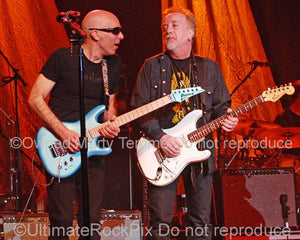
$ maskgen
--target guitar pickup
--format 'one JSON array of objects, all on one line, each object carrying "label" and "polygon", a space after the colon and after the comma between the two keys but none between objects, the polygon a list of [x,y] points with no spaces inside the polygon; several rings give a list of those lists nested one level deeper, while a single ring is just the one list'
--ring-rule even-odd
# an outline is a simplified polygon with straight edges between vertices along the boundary
[{"label": "guitar pickup", "polygon": [[156,150],[154,153],[157,159],[160,164],[163,163],[164,159],[165,161],[165,156],[162,154],[160,150]]},{"label": "guitar pickup", "polygon": [[61,141],[56,141],[55,143],[50,146],[49,147],[51,153],[54,158],[63,156],[67,154],[67,152],[63,147]]}]

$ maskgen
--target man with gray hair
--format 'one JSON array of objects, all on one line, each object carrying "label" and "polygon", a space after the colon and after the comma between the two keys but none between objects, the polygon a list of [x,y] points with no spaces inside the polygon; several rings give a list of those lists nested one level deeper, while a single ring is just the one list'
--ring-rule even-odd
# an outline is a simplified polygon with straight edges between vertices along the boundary
[{"label": "man with gray hair", "polygon": [[[202,109],[206,114],[197,123],[197,128],[206,123],[231,111],[230,106],[231,100],[218,64],[212,60],[194,55],[192,45],[196,27],[196,21],[191,11],[180,8],[169,8],[162,14],[162,30],[166,51],[150,58],[145,61],[138,75],[135,89],[131,101],[132,107],[138,107],[168,94],[174,89],[201,86],[205,91],[205,97],[195,96],[182,103],[170,104],[152,114],[137,120],[138,124],[147,137],[158,142],[163,156],[168,157],[180,157],[181,149],[181,142],[171,135],[165,133],[163,129],[170,128],[176,125],[190,112],[196,109]],[[211,147],[211,156],[207,161],[194,163],[186,167],[182,172],[187,200],[188,217],[189,221],[186,234],[188,239],[210,239],[210,218],[212,178],[212,174],[215,169],[215,150]],[[147,232],[148,239],[171,240],[171,226],[178,178],[167,186],[155,186],[150,184],[149,191],[149,208],[151,216],[151,232]],[[237,124],[238,119],[227,115],[221,126],[226,131],[232,131]],[[212,136],[208,135],[204,141],[212,141]],[[210,144],[204,144],[208,149]]]}]

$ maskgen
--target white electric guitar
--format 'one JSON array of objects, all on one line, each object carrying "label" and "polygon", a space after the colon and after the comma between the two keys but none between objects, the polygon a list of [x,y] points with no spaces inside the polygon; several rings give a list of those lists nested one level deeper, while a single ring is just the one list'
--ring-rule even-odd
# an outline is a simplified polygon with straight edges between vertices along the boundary
[{"label": "white electric guitar", "polygon": [[[62,178],[68,177],[76,172],[81,167],[81,153],[79,152],[72,154],[68,153],[64,147],[63,144],[51,131],[44,127],[42,127],[37,134],[37,145],[39,155],[48,173],[55,177]],[[172,102],[182,102],[190,97],[205,91],[200,87],[193,87],[174,90],[170,94],[136,109],[135,109],[116,118],[112,123],[114,125],[119,127],[128,123],[138,118],[162,107]],[[100,124],[97,120],[99,115],[105,111],[105,105],[99,105],[86,114],[86,135],[88,142],[88,151],[87,155],[88,157],[96,155],[109,155],[112,151],[111,147],[100,147],[97,143],[98,137],[100,137],[99,130],[106,123]],[[74,122],[62,122],[66,127],[80,134],[80,121]]]},{"label": "white electric guitar", "polygon": [[[157,141],[156,143],[144,137],[140,138],[137,148],[137,156],[140,169],[149,182],[157,186],[164,186],[170,184],[179,176],[186,166],[192,163],[204,161],[210,157],[211,153],[209,150],[198,151],[197,147],[197,143],[204,140],[205,136],[222,126],[222,121],[226,118],[226,114],[197,129],[196,127],[196,123],[201,116],[202,118],[202,110],[194,110],[185,116],[184,119],[175,126],[171,128],[163,130],[166,133],[181,141],[182,145],[181,152],[179,156],[172,158],[166,158],[160,149]],[[237,117],[263,102],[270,101],[274,102],[281,98],[285,94],[292,95],[295,91],[294,87],[290,85],[286,85],[278,88],[269,89],[256,98],[239,107],[230,113],[231,116]]]}]

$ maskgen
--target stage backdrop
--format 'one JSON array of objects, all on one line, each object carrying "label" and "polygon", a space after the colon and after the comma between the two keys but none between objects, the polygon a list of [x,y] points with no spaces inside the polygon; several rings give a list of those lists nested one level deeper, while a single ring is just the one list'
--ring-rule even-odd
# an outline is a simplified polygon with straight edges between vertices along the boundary
[{"label": "stage backdrop", "polygon": [[[35,0],[31,1],[23,0],[1,0],[0,17],[0,50],[6,57],[14,68],[19,69],[18,73],[26,82],[26,88],[19,80],[17,89],[20,130],[20,139],[26,139],[25,145],[20,148],[26,154],[21,154],[20,179],[20,195],[23,196],[21,200],[23,205],[26,198],[29,194],[35,180],[31,167],[31,159],[35,154],[34,141],[37,129],[41,126],[41,123],[30,110],[27,103],[28,94],[34,81],[37,76],[42,65],[53,50],[60,46],[68,46],[68,41],[67,36],[62,25],[56,22],[57,10],[54,0]],[[0,96],[0,105],[1,111],[0,115],[1,123],[0,154],[0,193],[9,196],[11,187],[10,183],[14,181],[10,181],[11,168],[10,163],[15,161],[14,156],[15,150],[11,148],[7,139],[16,135],[14,122],[16,121],[15,112],[16,107],[15,96],[15,87],[14,82],[6,83],[0,82],[1,87]],[[13,76],[14,74],[2,56],[0,56],[0,77]],[[45,187],[38,185],[33,196],[42,195],[45,193]],[[11,133],[9,133],[9,128],[7,116],[11,116],[12,121],[10,121]],[[34,165],[33,169],[35,176],[39,173]],[[39,164],[39,159],[35,156],[34,161]],[[44,183],[44,174],[39,180]]]}]

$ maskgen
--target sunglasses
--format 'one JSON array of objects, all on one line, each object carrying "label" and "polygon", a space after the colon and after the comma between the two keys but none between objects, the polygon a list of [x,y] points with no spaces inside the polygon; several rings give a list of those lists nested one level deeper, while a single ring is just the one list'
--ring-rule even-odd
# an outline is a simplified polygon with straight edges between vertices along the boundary
[{"label": "sunglasses", "polygon": [[115,35],[118,35],[122,30],[122,28],[120,27],[117,27],[113,28],[105,28],[101,29],[97,28],[90,28],[87,30],[94,30],[106,32],[111,33]]}]

